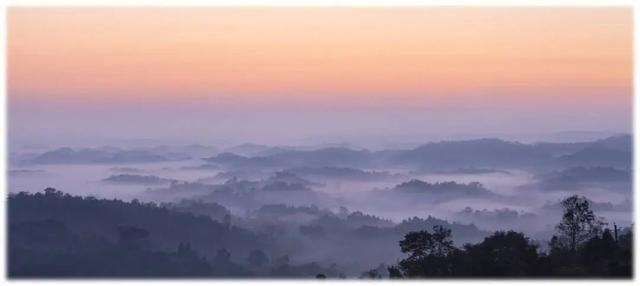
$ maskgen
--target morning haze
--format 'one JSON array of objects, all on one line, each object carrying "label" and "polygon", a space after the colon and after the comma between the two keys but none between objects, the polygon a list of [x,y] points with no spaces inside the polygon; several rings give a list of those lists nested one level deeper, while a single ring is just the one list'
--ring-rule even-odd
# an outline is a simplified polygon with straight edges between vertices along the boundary
[{"label": "morning haze", "polygon": [[632,14],[629,8],[347,7],[101,8],[10,8],[8,14],[9,278],[218,277],[290,278],[631,277],[632,207]]}]

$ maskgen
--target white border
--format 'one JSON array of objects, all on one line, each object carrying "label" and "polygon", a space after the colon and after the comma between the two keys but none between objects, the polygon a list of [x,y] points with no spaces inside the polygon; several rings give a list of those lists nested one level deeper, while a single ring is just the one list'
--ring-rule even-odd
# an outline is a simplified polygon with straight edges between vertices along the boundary
[{"label": "white border", "polygon": [[587,6],[632,6],[638,1],[630,0],[584,0],[580,1],[572,0],[460,0],[332,0],[231,0],[84,0],[6,0],[4,6],[66,6],[70,5],[79,6],[161,6],[192,6],[196,5],[209,6],[213,5],[230,6],[342,6],[413,6],[418,5],[441,6],[456,6],[460,5],[471,6]]},{"label": "white border", "polygon": [[[0,148],[5,156],[0,156],[0,183],[7,194],[6,174],[7,137],[6,72],[6,9],[10,6],[178,6],[337,6],[411,6],[418,5],[441,6],[590,6],[632,6],[634,11],[634,55],[638,55],[640,34],[638,27],[638,1],[628,0],[585,0],[581,1],[559,0],[426,0],[419,1],[401,0],[301,0],[297,1],[277,0],[237,0],[233,1],[217,0],[84,0],[6,0],[1,2],[0,17],[0,45],[2,49],[0,56],[0,92],[2,99],[0,103],[0,134],[4,134],[0,140]],[[64,283],[83,283],[90,282],[104,285],[118,283],[122,285],[141,284],[148,285],[152,283],[175,284],[187,282],[195,284],[207,285],[225,283],[244,285],[268,284],[273,285],[298,285],[301,280],[186,280],[76,280],[22,281],[6,281],[6,199],[2,198],[0,205],[3,210],[0,214],[0,224],[4,228],[0,232],[0,273],[3,283],[22,283],[26,284],[47,283],[55,284]],[[633,281],[599,280],[546,280],[439,280],[405,281],[385,281],[380,283],[389,283],[398,285],[424,283],[439,285],[474,284],[489,284],[502,285],[514,283],[531,284],[535,283],[575,285],[597,283],[633,283]],[[640,134],[640,125],[636,124],[638,119],[637,113],[640,108],[640,100],[636,95],[638,89],[634,88],[634,110],[633,118],[634,134]],[[341,284],[345,283],[362,285],[375,282],[354,280],[338,281],[323,281],[305,280],[304,283]],[[634,191],[638,190],[640,186],[638,179],[639,170],[634,169]],[[636,279],[640,273],[639,261],[634,259],[634,272]],[[635,249],[634,257],[638,250],[638,234],[637,229],[634,225],[635,239],[634,245]],[[635,88],[640,82],[640,77],[634,72],[633,79]],[[634,208],[640,205],[640,197],[634,194]],[[640,158],[640,152],[634,152],[634,167]],[[640,142],[634,139],[634,150],[640,150]],[[634,210],[634,218],[636,222],[640,220],[639,212]],[[638,70],[638,61],[634,58],[634,71]]]}]

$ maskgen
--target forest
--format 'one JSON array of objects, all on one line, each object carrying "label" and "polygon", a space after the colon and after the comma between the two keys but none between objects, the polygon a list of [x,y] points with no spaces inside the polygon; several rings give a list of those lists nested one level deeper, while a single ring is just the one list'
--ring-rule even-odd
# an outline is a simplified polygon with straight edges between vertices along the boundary
[{"label": "forest", "polygon": [[[298,235],[312,242],[305,249],[310,252],[326,243],[336,243],[360,238],[367,247],[374,247],[365,237],[396,237],[396,251],[400,258],[393,264],[382,263],[353,275],[344,265],[322,261],[303,263],[291,260],[286,251],[292,242],[282,235],[273,235],[279,231],[275,226],[264,232],[250,226],[256,219],[234,217],[222,205],[200,202],[165,203],[161,204],[75,196],[48,187],[44,192],[10,194],[8,199],[9,215],[9,278],[58,277],[74,278],[157,277],[217,277],[248,278],[253,277],[339,279],[344,278],[385,279],[492,277],[605,277],[632,278],[632,229],[608,224],[592,210],[589,199],[579,196],[569,196],[561,202],[562,214],[546,247],[542,251],[540,243],[517,231],[503,230],[487,233],[476,243],[455,243],[455,234],[479,232],[470,225],[456,224],[430,217],[426,219],[414,218],[397,225],[371,215],[343,210],[343,214],[332,214],[316,207],[300,208],[277,205],[263,207],[259,216],[263,222],[271,216],[279,216],[301,212],[321,214],[329,228],[316,225],[300,226]],[[359,225],[353,232],[349,231],[349,224]]]},{"label": "forest", "polygon": [[130,278],[259,279],[354,280],[503,278],[631,279],[633,275],[635,140],[633,118],[633,8],[625,6],[525,7],[416,5],[338,4],[328,1],[327,5],[200,5],[157,9],[153,7],[8,7],[7,12],[7,79],[6,186],[7,214],[6,225],[8,278],[18,280]]},{"label": "forest", "polygon": [[147,143],[133,146],[50,147],[14,149],[9,159],[9,277],[131,277],[348,278],[517,277],[631,277],[631,239],[633,224],[632,135],[621,134],[585,141],[525,143],[494,138],[464,140],[419,142],[410,147],[367,149],[351,145],[276,145],[244,144],[218,147],[207,145],[155,145]]}]

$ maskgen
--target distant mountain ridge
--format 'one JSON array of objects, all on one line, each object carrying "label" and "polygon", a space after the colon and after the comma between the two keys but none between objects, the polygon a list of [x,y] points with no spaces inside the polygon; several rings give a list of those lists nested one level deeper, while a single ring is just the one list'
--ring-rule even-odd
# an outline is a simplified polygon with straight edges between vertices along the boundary
[{"label": "distant mountain ridge", "polygon": [[[565,143],[539,143],[527,144],[494,138],[487,138],[470,140],[430,142],[415,148],[406,150],[390,150],[372,151],[365,149],[352,149],[344,147],[330,147],[308,150],[297,150],[252,144],[237,146],[241,149],[254,151],[263,155],[244,155],[231,152],[215,153],[213,148],[197,145],[184,147],[194,154],[208,154],[202,160],[233,169],[277,169],[334,167],[338,168],[371,169],[381,165],[406,166],[426,170],[436,170],[462,168],[472,169],[476,168],[503,169],[526,167],[568,167],[579,165],[631,168],[632,135],[620,135],[587,142]],[[183,157],[173,149],[161,146],[155,148],[126,150],[112,147],[76,149],[62,148],[40,154],[24,162],[35,164],[72,164],[158,162],[183,158],[188,158],[186,149]]]},{"label": "distant mountain ridge", "polygon": [[99,149],[81,149],[75,150],[71,148],[66,147],[47,152],[46,152],[26,161],[26,163],[35,164],[80,164],[103,163],[128,163],[151,162],[159,162],[168,160],[166,157],[146,151],[138,150],[121,150],[116,148],[112,149],[101,148]]}]

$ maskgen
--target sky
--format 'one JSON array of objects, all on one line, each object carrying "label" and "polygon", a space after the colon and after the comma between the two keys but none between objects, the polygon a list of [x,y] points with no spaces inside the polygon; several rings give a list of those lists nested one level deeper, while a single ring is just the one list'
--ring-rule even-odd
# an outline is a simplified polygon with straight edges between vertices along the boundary
[{"label": "sky", "polygon": [[593,8],[405,7],[350,8],[346,7],[126,8],[11,8],[8,12],[8,95],[10,144],[92,144],[150,138],[168,142],[190,142],[232,144],[246,142],[272,144],[382,140],[422,140],[463,135],[510,134],[542,134],[574,130],[630,132],[632,91],[632,11],[628,8]]}]

